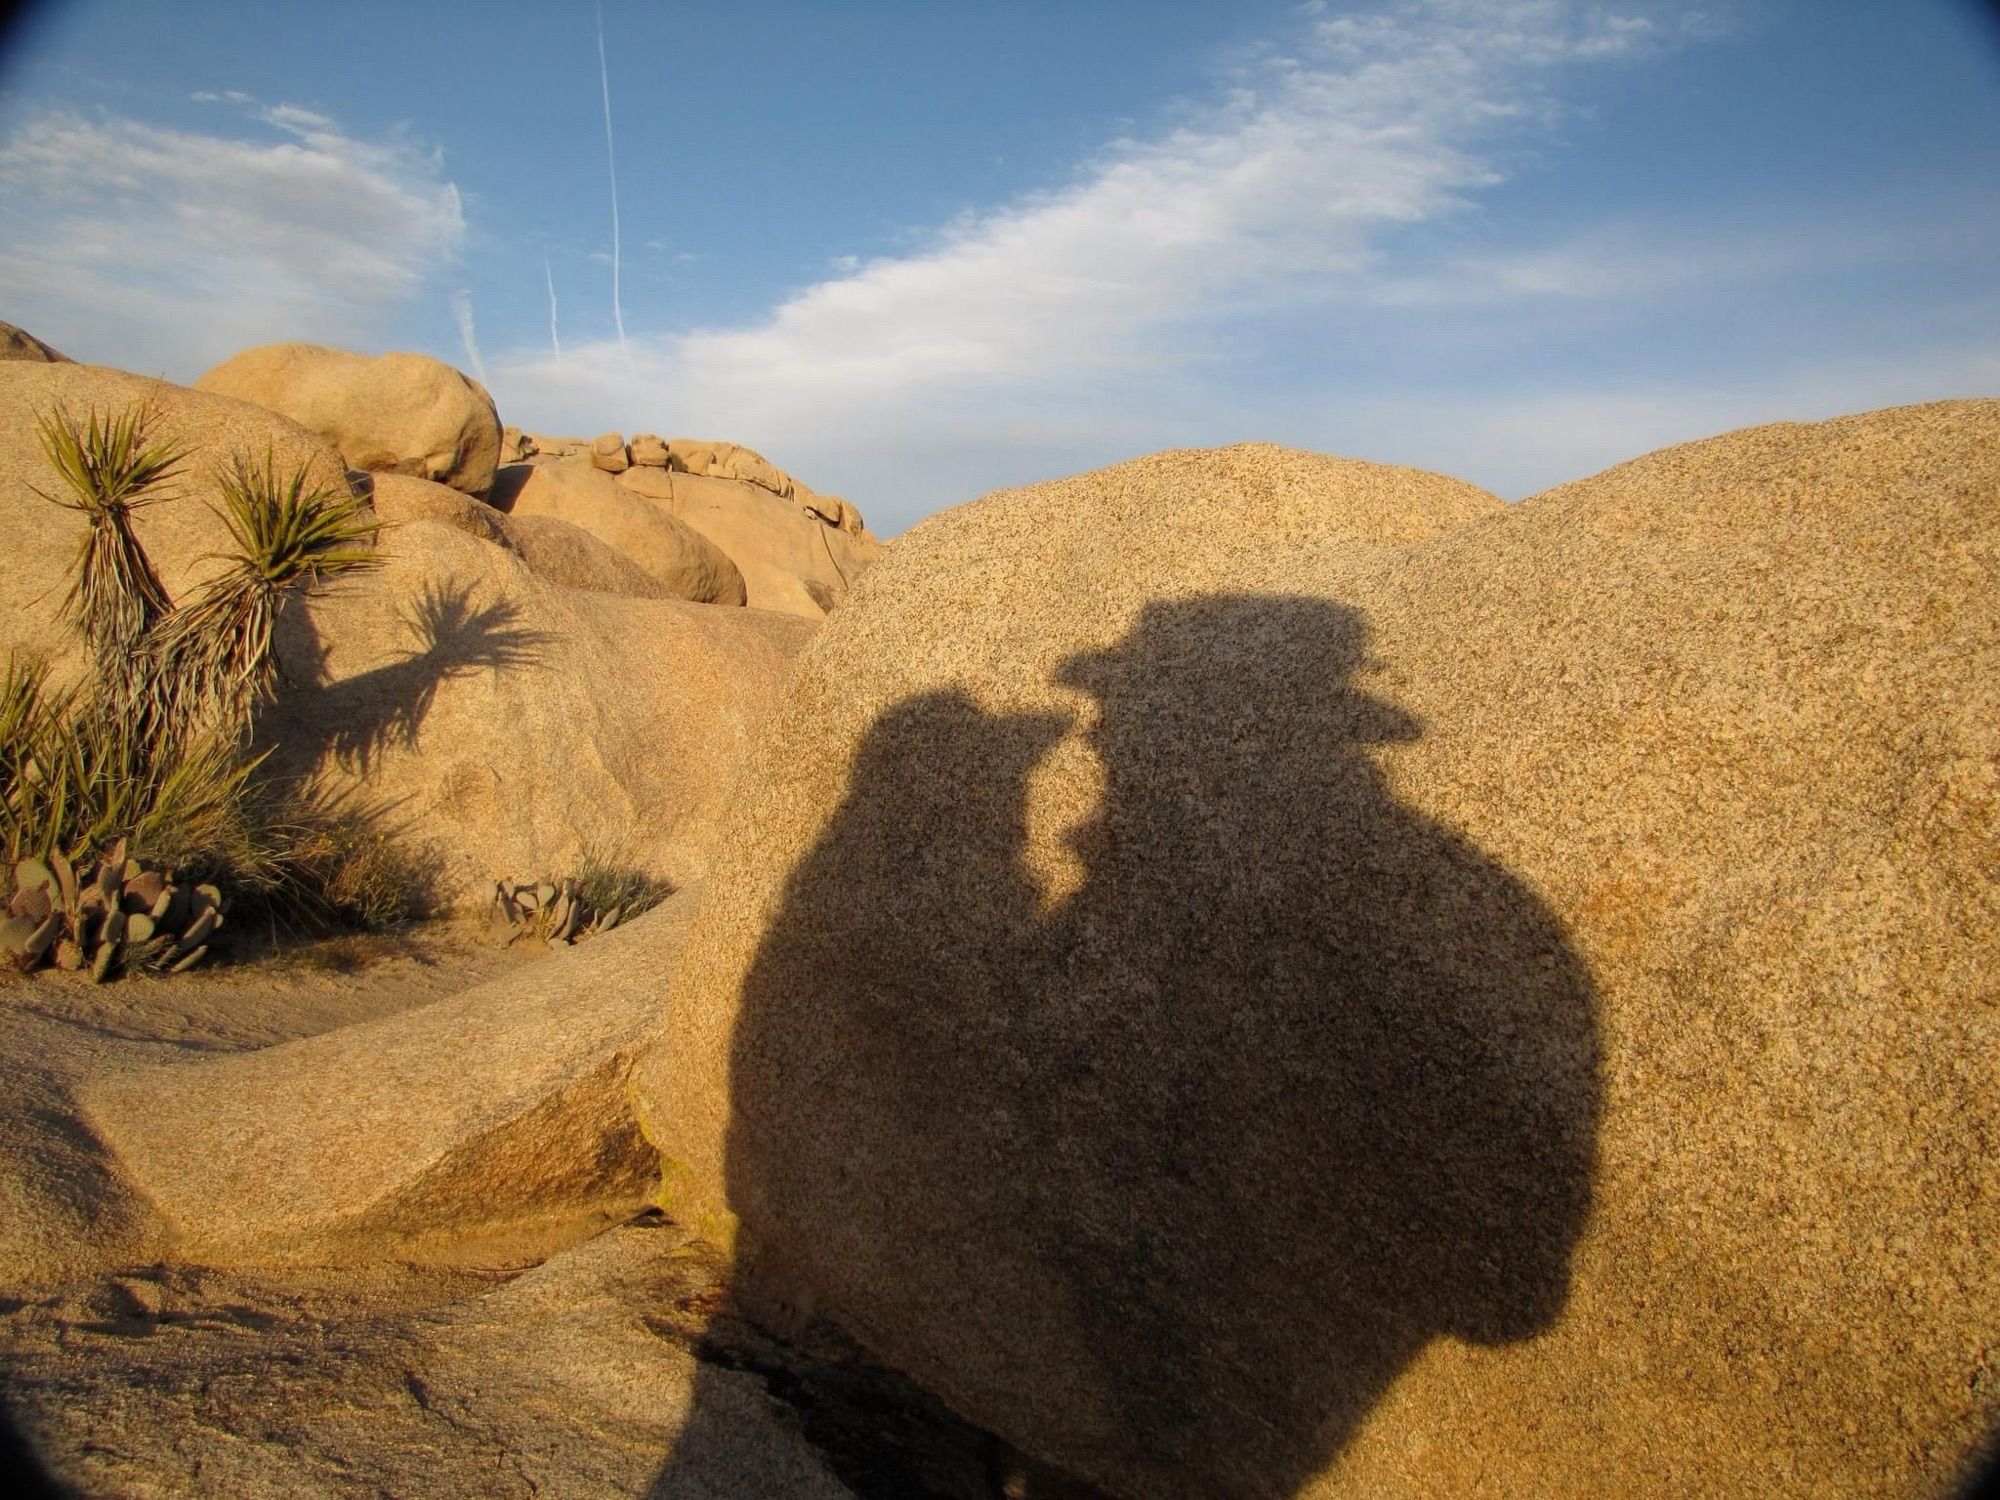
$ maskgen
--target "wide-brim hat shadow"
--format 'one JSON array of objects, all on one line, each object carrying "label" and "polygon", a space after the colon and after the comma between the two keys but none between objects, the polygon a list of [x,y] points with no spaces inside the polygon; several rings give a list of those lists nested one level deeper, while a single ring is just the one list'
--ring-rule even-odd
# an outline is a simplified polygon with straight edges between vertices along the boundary
[{"label": "wide-brim hat shadow", "polygon": [[1269,595],[1212,595],[1147,603],[1131,630],[1112,646],[1074,653],[1058,662],[1052,681],[1096,696],[1107,712],[1241,714],[1247,706],[1275,723],[1309,719],[1318,733],[1346,743],[1404,743],[1422,737],[1423,725],[1414,715],[1355,686],[1356,674],[1381,670],[1383,663],[1367,655],[1368,629],[1363,615],[1348,606],[1312,597]]}]

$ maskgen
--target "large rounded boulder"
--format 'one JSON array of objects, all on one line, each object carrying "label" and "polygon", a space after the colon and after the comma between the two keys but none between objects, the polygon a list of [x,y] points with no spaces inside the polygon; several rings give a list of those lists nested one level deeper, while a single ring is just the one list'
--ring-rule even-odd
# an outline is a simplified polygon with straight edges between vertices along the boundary
[{"label": "large rounded boulder", "polygon": [[288,416],[333,443],[353,469],[417,476],[473,494],[484,494],[492,484],[499,458],[502,430],[492,399],[482,386],[447,364],[424,355],[395,352],[373,357],[312,344],[282,343],[247,349],[208,371],[194,383],[197,389],[249,401]]},{"label": "large rounded boulder", "polygon": [[404,476],[383,475],[373,478],[371,499],[378,516],[393,527],[413,520],[434,520],[501,547],[520,557],[534,573],[549,581],[574,588],[638,598],[679,598],[670,588],[620,552],[579,526],[541,514],[508,514],[480,500],[431,482]]},{"label": "large rounded boulder", "polygon": [[278,771],[311,771],[436,852],[447,897],[475,897],[496,874],[561,875],[592,856],[686,884],[705,875],[718,831],[733,808],[737,776],[811,627],[768,614],[576,589],[537,575],[525,558],[438,521],[407,522],[383,542],[384,566],[315,598],[280,640],[281,662],[292,685],[264,720]]},{"label": "large rounded boulder", "polygon": [[1991,990],[1999,966],[2000,402],[1955,402],[1741,432],[1661,452],[1514,506],[1437,476],[1256,447],[1162,455],[973,503],[906,534],[816,637],[786,695],[673,980],[665,1043],[636,1078],[676,1211],[733,1245],[748,1305],[769,1322],[829,1320],[1021,1450],[1117,1495],[1940,1494],[1999,1419],[2000,1047]]}]

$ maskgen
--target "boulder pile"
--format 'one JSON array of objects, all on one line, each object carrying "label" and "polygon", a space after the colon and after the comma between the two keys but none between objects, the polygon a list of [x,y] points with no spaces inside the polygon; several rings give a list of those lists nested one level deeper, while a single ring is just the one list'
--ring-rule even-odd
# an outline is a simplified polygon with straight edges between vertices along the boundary
[{"label": "boulder pile", "polygon": [[[657,529],[620,504],[598,480],[608,478],[645,502],[646,509],[689,527],[719,548],[741,573],[747,604],[820,619],[843,599],[857,577],[882,551],[855,506],[842,498],[813,491],[754,451],[732,443],[609,432],[592,439],[550,437],[509,428],[502,450],[513,472],[503,471],[492,495],[496,504],[519,513],[558,515],[632,551],[679,553],[681,546],[637,539],[637,532]],[[681,566],[671,562],[648,569],[670,580]]]},{"label": "boulder pile", "polygon": [[[277,646],[286,687],[262,721],[274,772],[315,777],[362,808],[381,808],[409,844],[434,854],[444,898],[474,902],[489,894],[493,869],[573,870],[586,848],[617,849],[631,866],[680,885],[699,876],[734,789],[735,775],[777,688],[812,629],[804,619],[687,602],[629,558],[560,520],[508,515],[460,491],[407,475],[358,475],[391,525],[379,539],[384,565],[319,596],[301,596],[280,615]],[[301,471],[312,486],[349,483],[345,456],[294,421],[244,401],[84,364],[0,361],[0,648],[57,664],[59,681],[76,648],[57,606],[85,522],[40,497],[51,486],[35,423],[57,406],[79,413],[149,407],[160,437],[190,449],[177,497],[136,512],[133,526],[174,598],[208,574],[226,543],[213,472],[236,454],[270,455],[280,472]],[[726,581],[733,565],[691,529],[658,515]],[[620,500],[640,503],[598,475]]]},{"label": "boulder pile", "polygon": [[507,465],[501,470],[489,499],[509,522],[553,521],[582,531],[634,564],[672,596],[702,603],[741,605],[746,602],[745,580],[734,562],[709,539],[664,508],[613,482],[612,476],[594,463],[567,462],[545,465]]}]

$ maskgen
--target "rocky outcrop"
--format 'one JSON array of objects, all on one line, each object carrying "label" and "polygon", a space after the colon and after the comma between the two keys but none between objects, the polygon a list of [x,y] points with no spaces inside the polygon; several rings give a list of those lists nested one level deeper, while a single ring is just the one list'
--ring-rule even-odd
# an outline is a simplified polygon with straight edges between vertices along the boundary
[{"label": "rocky outcrop", "polygon": [[510,464],[524,461],[536,451],[534,439],[512,424],[503,426],[499,458],[499,464]]},{"label": "rocky outcrop", "polygon": [[377,515],[392,528],[417,519],[437,521],[499,546],[518,551],[509,533],[506,516],[483,501],[435,482],[402,475],[387,474],[361,477]]},{"label": "rocky outcrop", "polygon": [[617,485],[652,502],[659,511],[697,531],[730,557],[742,574],[749,606],[819,619],[836,607],[881,552],[880,544],[867,534],[839,529],[762,486],[679,471],[634,467],[619,475]]},{"label": "rocky outcrop", "polygon": [[664,584],[621,553],[580,527],[544,515],[509,515],[484,502],[438,484],[405,476],[383,475],[372,478],[372,498],[377,514],[392,525],[418,519],[436,520],[511,551],[541,578],[573,588],[647,599],[678,597]]},{"label": "rocky outcrop", "polygon": [[[384,565],[283,611],[278,643],[286,690],[261,718],[273,770],[320,777],[364,807],[379,808],[412,845],[435,852],[446,897],[475,897],[496,870],[564,872],[592,848],[679,883],[704,870],[740,764],[810,627],[767,614],[583,590],[630,578],[603,554],[543,522],[520,522],[417,480],[375,475],[376,502],[399,523],[381,539]],[[94,366],[0,363],[0,518],[0,646],[66,663],[76,650],[58,605],[84,529],[82,519],[40,497],[54,482],[36,436],[36,418],[60,405],[77,414],[150,405],[161,437],[190,447],[177,498],[139,510],[134,526],[174,597],[211,572],[226,542],[211,474],[233,455],[271,456],[280,471],[302,470],[310,484],[346,485],[341,456],[295,423],[250,404]],[[728,576],[726,559],[683,527],[693,551],[714,554],[711,571]],[[490,519],[501,531],[501,546],[478,524]],[[607,476],[596,476],[613,497],[626,498]]]},{"label": "rocky outcrop", "polygon": [[1511,507],[1439,477],[1258,447],[1167,454],[987,499],[917,526],[822,631],[784,703],[675,976],[665,1048],[636,1077],[678,1213],[736,1244],[739,1287],[769,1321],[828,1317],[1000,1436],[1119,1495],[1649,1494],[1783,1495],[1941,1493],[2000,1416],[1994,1383],[1999,1088],[1990,999],[2000,956],[1996,815],[2000,402],[1956,402],[1738,433],[1661,452]]},{"label": "rocky outcrop", "polygon": [[853,504],[837,496],[818,494],[801,486],[796,488],[793,497],[807,513],[829,525],[859,537],[865,533],[865,525],[860,512]]},{"label": "rocky outcrop", "polygon": [[593,468],[615,475],[629,467],[630,462],[622,436],[617,433],[606,433],[593,440],[589,452],[589,461]]},{"label": "rocky outcrop", "polygon": [[[536,514],[515,514],[502,517],[509,543],[530,569],[543,578],[571,588],[643,599],[678,598],[668,585],[582,527],[554,517]],[[730,605],[734,600],[713,601]]]},{"label": "rocky outcrop", "polygon": [[287,343],[262,346],[241,352],[198,378],[195,388],[248,401],[288,416],[335,445],[352,468],[426,478],[472,494],[484,494],[493,483],[503,432],[490,395],[476,382],[440,361],[419,354],[389,353],[376,358],[310,344]]},{"label": "rocky outcrop", "polygon": [[69,363],[73,361],[33,335],[12,324],[0,322],[0,361],[24,361],[42,363]]},{"label": "rocky outcrop", "polygon": [[633,495],[593,464],[566,463],[510,466],[502,471],[491,495],[496,508],[518,517],[544,516],[579,527],[629,559],[675,597],[703,603],[742,605],[746,599],[745,579],[730,558],[698,530]]},{"label": "rocky outcrop", "polygon": [[[881,545],[865,528],[859,510],[843,498],[815,493],[757,453],[730,443],[639,434],[629,441],[614,431],[589,442],[521,433],[510,449],[550,476],[537,484],[560,484],[568,498],[564,517],[587,527],[593,509],[604,514],[602,534],[634,535],[638,530],[592,480],[577,478],[579,468],[614,477],[623,488],[654,503],[659,511],[711,540],[741,573],[748,605],[818,620],[835,607],[880,552]],[[502,486],[510,493],[528,480],[515,475]],[[554,504],[538,495],[533,503]]]},{"label": "rocky outcrop", "polygon": [[84,1092],[90,1126],[157,1208],[186,1258],[217,1265],[302,1257],[463,1256],[476,1239],[557,1244],[631,1217],[656,1189],[658,1161],[639,1133],[626,1082],[633,1057],[659,1024],[658,1009],[637,998],[666,981],[674,933],[685,917],[686,896],[597,941],[597,959],[633,966],[651,985],[604,986],[567,955],[401,1015],[186,1066],[151,1067],[95,1079]]}]

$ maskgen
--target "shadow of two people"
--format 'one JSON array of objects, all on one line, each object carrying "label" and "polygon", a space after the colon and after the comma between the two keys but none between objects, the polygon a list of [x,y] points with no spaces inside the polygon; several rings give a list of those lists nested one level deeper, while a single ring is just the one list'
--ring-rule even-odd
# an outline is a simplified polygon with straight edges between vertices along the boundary
[{"label": "shadow of two people", "polygon": [[[738,1284],[750,1308],[779,1323],[810,1308],[981,1424],[1117,1494],[1287,1498],[1331,1464],[1399,1373],[1436,1337],[1500,1345],[1547,1329],[1567,1297],[1570,1253],[1590,1207],[1600,1080],[1592,984],[1555,918],[1523,883],[1465,838],[1399,803],[1367,748],[1420,735],[1414,719],[1352,685],[1367,645],[1361,614],[1318,599],[1234,594],[1152,604],[1115,649],[1069,658],[1056,679],[1094,697],[1102,803],[1074,837],[1086,878],[1051,910],[1024,868],[1028,776],[1072,725],[1063,715],[991,713],[955,690],[918,695],[881,716],[861,743],[845,800],[790,881],[745,982],[733,1044],[726,1187],[740,1222]],[[656,1494],[672,1494],[705,1447],[700,1397]]]}]

